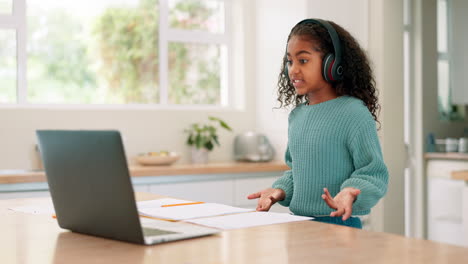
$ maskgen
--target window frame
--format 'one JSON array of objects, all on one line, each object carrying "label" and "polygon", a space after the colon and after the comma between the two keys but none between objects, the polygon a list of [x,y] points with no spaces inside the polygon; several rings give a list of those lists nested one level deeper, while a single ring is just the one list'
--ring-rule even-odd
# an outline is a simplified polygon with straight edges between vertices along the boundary
[{"label": "window frame", "polygon": [[[193,30],[172,29],[169,25],[169,0],[159,0],[159,71],[160,75],[159,86],[160,94],[159,103],[136,104],[132,103],[128,104],[67,104],[31,103],[27,101],[27,41],[26,37],[27,31],[27,27],[26,0],[13,0],[12,15],[4,15],[0,14],[0,29],[12,29],[16,30],[17,62],[17,84],[16,88],[17,98],[16,102],[10,103],[0,103],[0,108],[20,108],[85,109],[150,109],[185,110],[199,109],[206,110],[230,110],[235,109],[234,94],[232,82],[233,57],[231,20],[233,9],[231,0],[216,0],[224,3],[224,23],[225,27],[223,33],[210,33],[201,31]],[[168,75],[169,71],[168,66],[168,51],[169,43],[174,42],[224,45],[227,51],[221,61],[220,78],[221,82],[220,89],[220,104],[215,105],[207,104],[169,104],[168,99],[169,80]]]}]

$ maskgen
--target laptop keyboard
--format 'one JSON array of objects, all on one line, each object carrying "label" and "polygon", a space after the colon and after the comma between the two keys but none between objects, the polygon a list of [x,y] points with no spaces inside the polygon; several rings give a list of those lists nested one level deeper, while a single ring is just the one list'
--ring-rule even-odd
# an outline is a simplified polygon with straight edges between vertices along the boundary
[{"label": "laptop keyboard", "polygon": [[178,234],[178,232],[176,232],[165,230],[153,228],[142,227],[144,236],[157,236],[173,234]]}]

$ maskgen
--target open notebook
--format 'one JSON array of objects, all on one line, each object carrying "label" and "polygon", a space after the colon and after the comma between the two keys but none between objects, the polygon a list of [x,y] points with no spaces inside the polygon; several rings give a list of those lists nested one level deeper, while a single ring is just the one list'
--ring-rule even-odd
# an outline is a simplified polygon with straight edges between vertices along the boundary
[{"label": "open notebook", "polygon": [[293,215],[285,213],[257,212],[253,209],[248,209],[213,203],[207,203],[195,204],[191,201],[168,198],[137,202],[137,206],[139,214],[148,217],[169,220],[183,220],[192,223],[205,226],[212,227],[224,230],[231,229],[243,228],[282,223],[300,221],[304,221],[314,219],[311,217],[306,217]]},{"label": "open notebook", "polygon": [[232,214],[242,213],[256,211],[253,209],[249,209],[230,206],[222,204],[212,203],[206,203],[190,204],[194,202],[192,201],[168,198],[137,202],[138,211],[140,215],[161,219],[172,220],[183,220],[208,217]]}]

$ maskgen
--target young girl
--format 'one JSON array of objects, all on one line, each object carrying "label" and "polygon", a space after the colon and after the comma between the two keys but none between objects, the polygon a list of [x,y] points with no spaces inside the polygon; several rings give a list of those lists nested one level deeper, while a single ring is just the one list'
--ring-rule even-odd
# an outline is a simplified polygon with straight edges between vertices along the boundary
[{"label": "young girl", "polygon": [[285,160],[290,169],[269,188],[249,195],[248,199],[258,199],[257,211],[268,211],[273,204],[277,202],[284,206],[289,206],[291,212],[297,215],[312,216],[317,221],[362,228],[360,219],[351,215],[368,215],[371,209],[386,192],[388,181],[388,172],[383,160],[376,127],[379,106],[373,76],[367,57],[355,39],[344,29],[333,22],[315,19],[306,19],[294,26],[288,37],[287,48],[278,82],[278,99],[281,107],[294,106],[289,116],[288,139]]}]

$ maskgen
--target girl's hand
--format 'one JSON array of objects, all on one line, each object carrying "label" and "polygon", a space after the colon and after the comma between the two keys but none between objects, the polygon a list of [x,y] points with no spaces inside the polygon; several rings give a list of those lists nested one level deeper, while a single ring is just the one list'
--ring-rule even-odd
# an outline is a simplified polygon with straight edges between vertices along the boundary
[{"label": "girl's hand", "polygon": [[285,197],[285,192],[281,189],[268,188],[259,192],[248,195],[247,199],[255,199],[259,198],[258,203],[256,210],[259,211],[269,211],[272,205],[278,201],[283,200]]},{"label": "girl's hand", "polygon": [[331,196],[327,188],[324,188],[324,194],[322,194],[322,198],[327,204],[331,208],[337,210],[329,215],[333,217],[342,216],[343,221],[347,220],[352,214],[352,208],[353,204],[357,197],[360,193],[360,190],[355,188],[348,187],[341,190],[333,199]]}]

